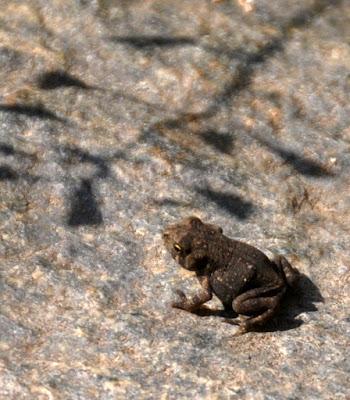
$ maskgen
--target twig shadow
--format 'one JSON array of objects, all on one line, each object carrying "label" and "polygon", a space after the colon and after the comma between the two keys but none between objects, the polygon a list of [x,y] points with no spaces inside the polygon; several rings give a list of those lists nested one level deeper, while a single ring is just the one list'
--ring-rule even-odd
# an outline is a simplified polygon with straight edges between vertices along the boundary
[{"label": "twig shadow", "polygon": [[141,35],[137,36],[112,36],[108,39],[113,42],[127,45],[140,50],[144,49],[163,48],[168,48],[180,46],[191,45],[195,45],[196,41],[194,38],[183,36],[174,37],[168,36],[153,35],[149,36],[145,35]]}]

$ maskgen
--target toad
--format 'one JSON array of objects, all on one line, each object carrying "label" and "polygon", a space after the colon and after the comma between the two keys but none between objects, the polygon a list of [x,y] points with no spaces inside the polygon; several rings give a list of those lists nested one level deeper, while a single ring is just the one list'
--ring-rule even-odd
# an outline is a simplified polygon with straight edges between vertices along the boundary
[{"label": "toad", "polygon": [[180,266],[195,273],[202,287],[202,291],[188,298],[182,291],[176,291],[179,297],[172,305],[173,307],[192,312],[197,310],[215,294],[222,303],[226,312],[238,314],[239,318],[233,321],[239,325],[238,334],[253,330],[269,321],[276,313],[279,307],[280,303],[288,288],[294,288],[299,277],[299,272],[291,266],[285,257],[277,255],[272,261],[262,252],[251,245],[226,237],[220,227],[202,222],[198,217],[188,217],[180,222],[169,226],[164,230],[163,235],[165,246]]}]

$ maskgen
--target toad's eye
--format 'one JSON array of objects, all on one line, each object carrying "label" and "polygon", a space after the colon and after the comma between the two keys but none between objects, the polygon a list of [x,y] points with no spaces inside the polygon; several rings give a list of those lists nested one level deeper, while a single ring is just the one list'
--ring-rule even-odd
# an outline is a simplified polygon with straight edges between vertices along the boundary
[{"label": "toad's eye", "polygon": [[182,251],[182,247],[180,245],[176,243],[175,245],[174,243],[174,248],[177,252],[181,252]]}]

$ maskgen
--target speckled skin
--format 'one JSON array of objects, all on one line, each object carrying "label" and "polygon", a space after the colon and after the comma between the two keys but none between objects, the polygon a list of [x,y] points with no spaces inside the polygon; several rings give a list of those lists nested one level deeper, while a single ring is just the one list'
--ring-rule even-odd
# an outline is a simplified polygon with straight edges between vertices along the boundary
[{"label": "speckled skin", "polygon": [[203,223],[199,218],[189,217],[178,223],[167,227],[163,234],[165,244],[175,260],[184,268],[195,272],[204,290],[200,293],[190,298],[178,290],[179,300],[173,303],[173,307],[191,311],[195,311],[203,304],[212,298],[213,293],[219,298],[227,311],[233,311],[246,318],[239,320],[240,329],[238,333],[243,333],[265,323],[275,315],[281,300],[288,287],[293,287],[299,275],[298,271],[292,267],[283,256],[278,256],[272,261],[262,252],[250,245],[229,238],[223,235],[221,228],[214,225]]}]

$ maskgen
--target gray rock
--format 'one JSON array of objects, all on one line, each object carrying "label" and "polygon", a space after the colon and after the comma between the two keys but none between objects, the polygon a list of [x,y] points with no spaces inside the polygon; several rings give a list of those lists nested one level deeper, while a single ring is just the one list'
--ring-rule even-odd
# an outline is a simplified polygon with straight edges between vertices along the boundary
[{"label": "gray rock", "polygon": [[[1,5],[0,101],[0,399],[262,399],[349,399],[350,345],[349,256],[350,79],[350,3],[345,1],[202,1],[17,1]],[[192,213],[223,228],[226,235],[252,243],[269,254],[281,252],[304,274],[296,295],[286,300],[279,317],[261,331],[234,338],[235,329],[212,311],[199,316],[170,308],[175,288],[194,292],[199,286],[193,277],[176,266],[161,244],[162,227]],[[213,311],[221,306],[215,298],[209,305]]]}]

